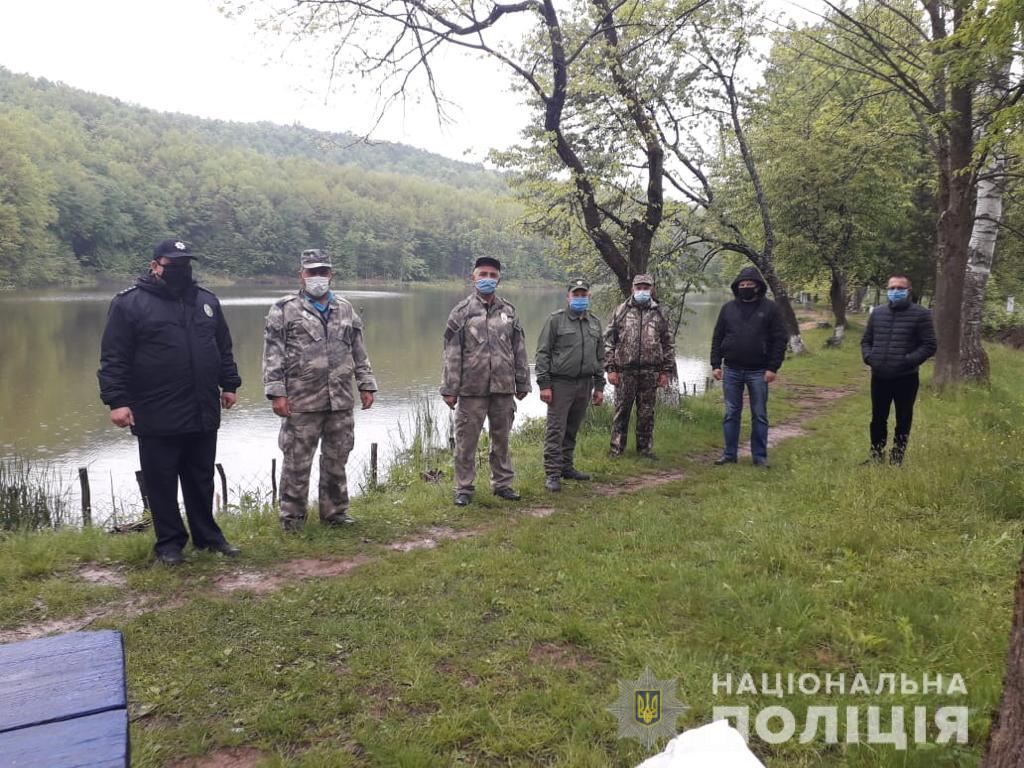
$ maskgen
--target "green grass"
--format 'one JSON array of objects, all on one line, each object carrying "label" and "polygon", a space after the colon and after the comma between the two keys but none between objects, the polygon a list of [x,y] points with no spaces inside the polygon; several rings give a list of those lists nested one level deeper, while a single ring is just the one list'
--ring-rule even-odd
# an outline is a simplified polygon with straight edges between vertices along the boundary
[{"label": "green grass", "polygon": [[[477,504],[462,510],[450,505],[450,481],[437,486],[406,476],[402,486],[364,495],[352,507],[361,524],[339,532],[311,525],[298,537],[284,537],[270,514],[254,510],[223,519],[229,537],[245,548],[244,568],[263,568],[293,557],[355,555],[434,523],[459,528],[490,523],[489,533],[425,552],[389,553],[341,578],[303,580],[267,596],[218,596],[208,588],[211,577],[237,566],[213,556],[194,557],[184,569],[150,567],[149,537],[63,531],[11,535],[0,541],[0,621],[7,627],[45,615],[71,615],[112,597],[116,591],[79,584],[72,569],[88,560],[122,566],[131,588],[160,596],[195,596],[179,608],[101,624],[125,631],[133,714],[133,765],[151,766],[237,744],[262,749],[268,766],[635,765],[649,753],[633,741],[616,739],[616,722],[604,709],[616,699],[618,679],[636,678],[644,668],[679,681],[679,698],[691,707],[679,720],[680,729],[706,723],[715,705],[790,706],[802,731],[806,706],[865,706],[970,705],[969,744],[895,750],[889,746],[812,743],[751,744],[768,766],[947,766],[976,764],[1001,687],[1024,505],[1024,383],[1016,375],[1021,355],[992,347],[994,386],[938,398],[924,388],[905,467],[859,467],[867,448],[867,382],[851,335],[846,348],[786,362],[783,382],[859,390],[822,411],[805,436],[772,448],[769,473],[744,465],[718,468],[687,458],[719,447],[721,407],[718,392],[660,411],[655,437],[660,469],[684,467],[683,480],[608,499],[571,484],[558,496],[543,492],[539,425],[528,424],[516,438],[514,458],[525,502],[512,506],[478,491]],[[712,675],[760,673],[887,673],[964,675],[967,697],[712,695]],[[609,484],[652,468],[645,461],[606,458],[608,409],[594,413],[579,448],[578,464]],[[768,410],[775,423],[794,412],[794,400],[776,385]],[[555,506],[552,517],[536,519],[514,514],[516,506]],[[817,351],[828,332],[807,334]]]}]

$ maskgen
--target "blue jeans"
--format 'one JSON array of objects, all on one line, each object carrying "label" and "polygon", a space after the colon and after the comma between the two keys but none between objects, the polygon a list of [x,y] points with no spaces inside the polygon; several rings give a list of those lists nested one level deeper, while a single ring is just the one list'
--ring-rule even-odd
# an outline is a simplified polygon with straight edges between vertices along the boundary
[{"label": "blue jeans", "polygon": [[754,462],[762,462],[767,460],[767,444],[768,426],[767,409],[768,385],[764,378],[765,370],[743,370],[726,367],[723,372],[723,387],[725,403],[725,414],[723,422],[723,429],[725,445],[723,455],[729,458],[736,458],[737,454],[743,406],[743,394],[745,385],[749,392],[752,419],[751,438],[751,451]]}]

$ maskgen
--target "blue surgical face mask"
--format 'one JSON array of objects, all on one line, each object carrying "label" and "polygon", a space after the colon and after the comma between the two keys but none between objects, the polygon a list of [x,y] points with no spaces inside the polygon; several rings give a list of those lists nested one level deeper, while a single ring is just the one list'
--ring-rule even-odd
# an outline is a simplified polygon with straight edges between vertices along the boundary
[{"label": "blue surgical face mask", "polygon": [[493,278],[481,278],[476,281],[476,289],[482,294],[489,295],[494,293],[498,284],[498,280]]},{"label": "blue surgical face mask", "polygon": [[894,303],[906,300],[909,294],[909,289],[888,289],[887,294],[889,301]]},{"label": "blue surgical face mask", "polygon": [[651,291],[636,291],[633,293],[633,297],[636,302],[640,304],[646,304],[650,302],[651,298]]},{"label": "blue surgical face mask", "polygon": [[572,311],[579,313],[586,311],[589,307],[590,301],[589,297],[570,297],[569,305]]}]

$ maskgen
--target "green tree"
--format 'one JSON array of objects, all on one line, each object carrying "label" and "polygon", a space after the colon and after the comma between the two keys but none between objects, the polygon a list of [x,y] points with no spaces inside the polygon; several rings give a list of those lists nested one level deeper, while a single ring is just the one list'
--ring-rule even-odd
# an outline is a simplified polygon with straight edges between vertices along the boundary
[{"label": "green tree", "polygon": [[[877,283],[893,272],[915,272],[914,266],[930,261],[930,239],[912,246],[921,220],[932,213],[916,204],[932,167],[913,116],[899,96],[877,93],[877,85],[868,77],[839,71],[803,54],[793,40],[801,33],[788,32],[777,34],[765,74],[765,83],[752,110],[748,131],[751,149],[762,158],[763,189],[774,213],[779,269],[786,279],[807,284],[826,276],[835,324],[833,343],[841,343],[846,324],[846,311],[852,284]],[[748,195],[730,195],[737,220],[755,220],[759,213],[750,207]],[[739,157],[724,165],[731,190],[746,184]]]},{"label": "green tree", "polygon": [[54,263],[67,264],[59,255],[59,245],[50,230],[57,217],[57,211],[51,201],[56,185],[53,179],[40,168],[32,153],[40,150],[38,135],[22,121],[0,117],[0,285],[8,285],[46,277]]},{"label": "green tree", "polygon": [[[349,67],[354,75],[374,77],[387,105],[403,97],[412,77],[421,74],[440,107],[444,103],[431,67],[432,56],[443,47],[456,46],[494,58],[509,69],[515,87],[525,95],[533,116],[519,147],[493,155],[500,165],[515,172],[514,184],[527,209],[525,219],[534,230],[556,239],[554,251],[611,276],[623,294],[629,293],[633,276],[661,262],[683,265],[688,260],[676,258],[681,249],[701,253],[711,237],[723,248],[737,249],[760,266],[783,309],[794,349],[803,346],[785,288],[773,270],[769,221],[756,246],[721,224],[709,190],[678,204],[671,197],[709,180],[704,161],[671,137],[694,133],[678,116],[692,111],[692,96],[713,81],[722,93],[699,107],[708,114],[725,98],[733,118],[726,128],[742,143],[740,91],[735,77],[707,63],[713,57],[728,69],[751,53],[754,15],[744,2],[716,3],[706,0],[665,3],[595,0],[568,5],[545,0],[469,5],[453,0],[431,3],[420,0],[267,0],[265,23],[288,34],[329,38],[337,48],[339,67]],[[704,47],[702,55],[683,60],[684,40]],[[571,247],[585,244],[595,258],[575,253]],[[695,206],[717,215],[693,217]],[[501,39],[511,23],[515,39]],[[756,188],[756,164],[747,163]],[[690,87],[698,74],[705,79],[698,87]],[[737,50],[730,37],[744,40]],[[358,37],[361,46],[344,45]],[[733,23],[738,10],[742,24]]]},{"label": "green tree", "polygon": [[[827,0],[829,27],[810,28],[806,37],[830,63],[868,77],[902,95],[920,123],[926,129],[935,158],[937,195],[935,317],[938,344],[933,381],[940,388],[958,383],[965,377],[960,362],[964,286],[979,170],[985,162],[984,144],[976,146],[978,131],[987,134],[1016,110],[1024,84],[1018,71],[993,98],[979,97],[979,85],[990,82],[1014,51],[1004,45],[1020,39],[1014,12],[1017,0],[990,3],[983,0],[863,0],[852,8]],[[986,36],[984,29],[997,32]]]}]

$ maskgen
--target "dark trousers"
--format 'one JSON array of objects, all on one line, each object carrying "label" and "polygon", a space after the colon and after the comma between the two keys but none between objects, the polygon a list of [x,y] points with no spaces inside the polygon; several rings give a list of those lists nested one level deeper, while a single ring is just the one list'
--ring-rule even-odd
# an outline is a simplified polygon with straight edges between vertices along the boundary
[{"label": "dark trousers", "polygon": [[[224,537],[213,516],[214,468],[217,439],[217,431],[174,435],[138,436],[140,461],[156,535],[155,551],[159,552],[180,552],[188,541],[190,530],[193,544],[196,548],[208,548],[224,542]],[[188,532],[182,521],[177,499],[179,478],[188,522]]]},{"label": "dark trousers", "polygon": [[585,418],[593,391],[593,378],[589,377],[573,379],[555,379],[551,381],[552,401],[547,408],[546,431],[544,453],[544,469],[547,476],[559,476],[564,471],[574,468],[574,452],[578,431]]},{"label": "dark trousers", "polygon": [[871,452],[877,455],[883,453],[887,440],[887,429],[890,407],[895,403],[895,425],[893,445],[894,458],[900,461],[905,451],[911,429],[914,405],[919,387],[919,376],[917,372],[909,375],[891,379],[884,379],[872,376],[871,383],[872,417],[870,425]]}]

